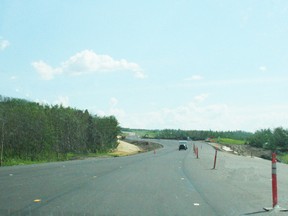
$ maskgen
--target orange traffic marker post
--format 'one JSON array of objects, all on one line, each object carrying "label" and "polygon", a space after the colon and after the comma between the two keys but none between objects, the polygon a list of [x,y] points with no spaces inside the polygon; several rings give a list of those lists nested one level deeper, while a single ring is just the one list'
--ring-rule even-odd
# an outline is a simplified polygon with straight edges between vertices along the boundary
[{"label": "orange traffic marker post", "polygon": [[214,163],[213,169],[217,169],[216,168],[217,154],[217,150],[218,152],[217,147],[215,150]]},{"label": "orange traffic marker post", "polygon": [[274,152],[272,155],[272,193],[273,207],[275,207],[278,203],[278,199],[277,182],[277,162],[276,155]]},{"label": "orange traffic marker post", "polygon": [[277,181],[277,164],[276,153],[272,153],[272,208],[264,208],[264,210],[269,211],[275,210],[276,211],[288,211],[288,209],[281,208],[278,204],[278,200]]}]

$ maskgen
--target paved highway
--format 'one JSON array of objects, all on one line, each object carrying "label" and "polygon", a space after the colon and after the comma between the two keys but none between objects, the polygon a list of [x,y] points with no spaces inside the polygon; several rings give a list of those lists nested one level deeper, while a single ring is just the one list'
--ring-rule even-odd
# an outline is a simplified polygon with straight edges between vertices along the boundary
[{"label": "paved highway", "polygon": [[[272,203],[271,192],[271,162],[256,158],[236,156],[223,152],[218,152],[216,170],[212,170],[215,150],[204,142],[189,142],[187,151],[178,151],[178,141],[156,140],[165,147],[157,150],[155,154],[151,152],[125,157],[113,158],[101,158],[36,165],[8,167],[0,167],[0,215],[19,216],[49,215],[53,216],[80,215],[90,216],[99,215],[134,215],[191,215],[217,216],[250,215],[282,215],[287,213],[264,213],[262,207],[271,207]],[[288,207],[288,165],[277,164],[278,172],[278,183],[279,203],[280,207]],[[199,160],[195,157],[192,147],[192,143],[196,144],[199,149]]]}]

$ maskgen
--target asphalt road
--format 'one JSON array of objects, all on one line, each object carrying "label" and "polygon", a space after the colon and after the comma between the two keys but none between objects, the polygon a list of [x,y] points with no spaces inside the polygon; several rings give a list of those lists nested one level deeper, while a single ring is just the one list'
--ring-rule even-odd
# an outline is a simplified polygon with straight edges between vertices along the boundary
[{"label": "asphalt road", "polygon": [[[204,142],[189,142],[187,151],[178,151],[178,141],[156,140],[165,146],[156,151],[126,157],[112,158],[101,158],[36,165],[8,167],[0,167],[0,215],[18,216],[23,215],[27,216],[82,215],[88,216],[101,215],[129,215],[133,216],[144,215],[202,215],[206,216],[261,215],[284,215],[288,213],[263,212],[262,207],[271,207],[272,203],[271,192],[271,162],[256,158],[237,156],[222,152],[218,152],[218,158],[216,166],[216,170],[212,170],[214,160],[215,150]],[[278,164],[278,198],[280,207],[288,207],[288,165]],[[192,147],[193,143],[199,147],[199,160],[195,157]]]}]

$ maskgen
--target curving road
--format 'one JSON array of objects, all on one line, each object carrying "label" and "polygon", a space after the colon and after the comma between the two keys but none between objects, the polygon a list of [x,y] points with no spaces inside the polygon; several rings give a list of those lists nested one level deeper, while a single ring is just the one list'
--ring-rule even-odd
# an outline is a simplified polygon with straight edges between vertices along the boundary
[{"label": "curving road", "polygon": [[[102,215],[134,215],[196,215],[210,216],[217,215],[221,216],[246,215],[283,215],[283,213],[272,212],[268,213],[263,212],[262,207],[271,207],[271,162],[256,158],[236,156],[223,152],[218,152],[217,169],[212,171],[215,150],[205,142],[189,142],[189,147],[187,151],[178,151],[178,141],[156,140],[165,146],[155,153],[150,152],[132,156],[115,158],[102,158],[56,163],[50,163],[38,165],[7,167],[0,168],[0,215],[50,216],[83,215],[87,216]],[[288,165],[278,164],[278,184],[279,204],[283,207],[288,207]],[[199,159],[196,159],[192,149],[192,143],[196,144],[199,149]]]}]

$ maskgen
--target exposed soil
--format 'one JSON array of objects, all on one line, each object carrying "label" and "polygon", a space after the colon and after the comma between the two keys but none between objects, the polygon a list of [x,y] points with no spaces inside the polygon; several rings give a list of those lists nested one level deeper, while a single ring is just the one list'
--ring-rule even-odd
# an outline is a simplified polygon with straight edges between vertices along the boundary
[{"label": "exposed soil", "polygon": [[[265,159],[271,159],[271,154],[272,154],[271,150],[267,150],[262,148],[258,148],[247,145],[226,144],[211,143],[210,143],[212,146],[217,147],[221,150],[226,151],[230,153],[238,155],[246,156],[257,157]],[[228,151],[226,150],[228,149],[224,146],[229,147],[228,150]],[[230,147],[231,151],[229,149]]]},{"label": "exposed soil", "polygon": [[117,147],[110,155],[115,157],[132,155],[135,154],[145,152],[152,151],[159,148],[162,148],[163,146],[157,143],[150,142],[146,141],[141,141],[125,139],[126,140],[119,140],[119,144]]},{"label": "exposed soil", "polygon": [[134,154],[144,151],[142,149],[137,146],[124,141],[120,140],[118,145],[116,149],[116,150],[112,153],[119,156],[122,156]]},{"label": "exposed soil", "polygon": [[136,140],[132,140],[126,139],[125,141],[132,144],[137,146],[138,147],[142,150],[142,152],[152,151],[156,149],[162,148],[163,146],[161,144],[148,141],[139,140],[141,141]]}]

